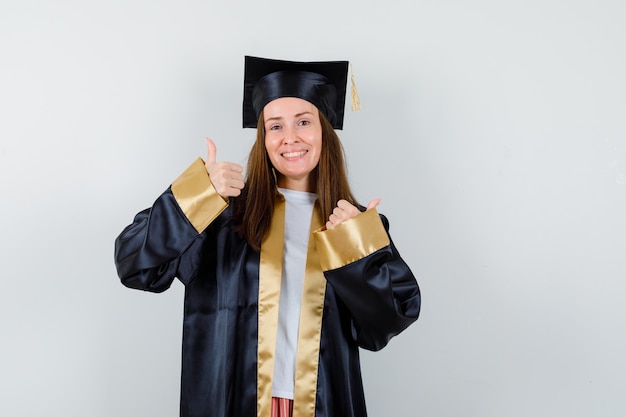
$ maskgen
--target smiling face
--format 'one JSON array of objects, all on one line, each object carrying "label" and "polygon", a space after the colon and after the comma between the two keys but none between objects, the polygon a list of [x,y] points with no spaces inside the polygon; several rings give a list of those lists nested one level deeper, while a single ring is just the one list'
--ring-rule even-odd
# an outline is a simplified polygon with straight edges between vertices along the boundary
[{"label": "smiling face", "polygon": [[318,110],[313,104],[300,98],[284,97],[272,101],[266,105],[263,111],[265,134],[265,146],[271,162],[277,172],[278,187],[302,191],[313,192],[315,184],[311,172],[317,167],[320,157],[322,145],[322,128]]}]

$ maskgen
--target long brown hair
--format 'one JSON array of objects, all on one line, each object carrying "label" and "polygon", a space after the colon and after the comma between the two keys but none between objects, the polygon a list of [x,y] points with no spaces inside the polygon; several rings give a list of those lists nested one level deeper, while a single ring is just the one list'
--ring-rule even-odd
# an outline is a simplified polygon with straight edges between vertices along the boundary
[{"label": "long brown hair", "polygon": [[[261,111],[257,128],[256,140],[249,154],[245,185],[240,196],[231,201],[233,208],[233,217],[238,222],[237,230],[248,242],[253,247],[259,251],[263,239],[269,230],[273,213],[275,196],[277,191],[277,178],[265,147],[265,130],[263,114]],[[348,179],[343,147],[337,134],[325,116],[319,112],[322,129],[322,148],[318,165],[312,172],[315,182],[315,192],[318,196],[317,200],[323,219],[328,219],[339,200],[344,199],[362,209],[351,192]]]}]

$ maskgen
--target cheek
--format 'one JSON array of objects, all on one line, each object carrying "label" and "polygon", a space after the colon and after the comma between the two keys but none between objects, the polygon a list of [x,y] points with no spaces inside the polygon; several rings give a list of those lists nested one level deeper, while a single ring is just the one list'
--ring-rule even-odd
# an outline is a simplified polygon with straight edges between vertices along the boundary
[{"label": "cheek", "polygon": [[315,163],[316,167],[319,163],[321,158],[321,148],[317,153]]},{"label": "cheek", "polygon": [[321,138],[317,140],[316,140],[314,145],[315,151],[317,155],[317,161],[318,163],[322,152],[322,142]]},{"label": "cheek", "polygon": [[276,144],[272,141],[266,138],[265,143],[265,148],[266,154],[267,154],[272,165],[276,165],[276,161],[277,157],[276,152],[277,148]]},{"label": "cheek", "polygon": [[267,153],[271,155],[276,149],[275,141],[272,141],[271,138],[266,137],[265,142],[265,148]]}]

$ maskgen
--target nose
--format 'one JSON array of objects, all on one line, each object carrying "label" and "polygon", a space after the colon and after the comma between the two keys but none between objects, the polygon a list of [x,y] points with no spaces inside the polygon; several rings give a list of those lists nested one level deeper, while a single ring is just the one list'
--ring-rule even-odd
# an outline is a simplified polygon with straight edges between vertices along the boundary
[{"label": "nose", "polygon": [[284,130],[284,134],[283,143],[286,144],[298,143],[298,138],[295,129],[292,127],[286,127]]}]

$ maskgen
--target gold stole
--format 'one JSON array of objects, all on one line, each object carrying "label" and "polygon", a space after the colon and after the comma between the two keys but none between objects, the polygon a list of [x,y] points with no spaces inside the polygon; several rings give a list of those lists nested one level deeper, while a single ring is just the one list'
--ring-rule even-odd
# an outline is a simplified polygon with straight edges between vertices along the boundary
[{"label": "gold stole", "polygon": [[[269,417],[271,412],[272,385],[282,271],[282,263],[284,239],[285,205],[284,197],[280,195],[276,199],[270,231],[262,243],[260,258],[259,279],[258,331],[257,395],[257,417]],[[313,211],[308,247],[299,326],[296,368],[293,416],[302,417],[314,417],[315,411],[321,328],[326,285],[312,233],[324,224],[317,203]]]}]

